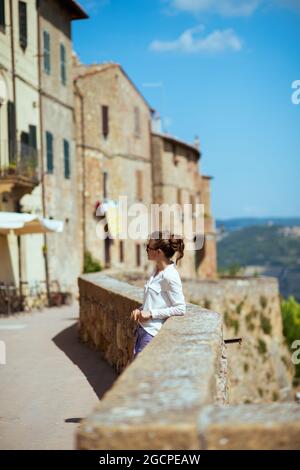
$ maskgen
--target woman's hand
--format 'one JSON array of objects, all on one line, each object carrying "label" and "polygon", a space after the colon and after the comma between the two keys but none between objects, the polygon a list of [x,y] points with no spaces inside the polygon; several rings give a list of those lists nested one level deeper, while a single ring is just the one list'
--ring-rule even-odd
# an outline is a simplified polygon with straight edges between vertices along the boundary
[{"label": "woman's hand", "polygon": [[131,312],[131,319],[133,319],[136,321],[140,319],[141,320],[147,320],[151,318],[151,312],[142,310],[136,309]]}]

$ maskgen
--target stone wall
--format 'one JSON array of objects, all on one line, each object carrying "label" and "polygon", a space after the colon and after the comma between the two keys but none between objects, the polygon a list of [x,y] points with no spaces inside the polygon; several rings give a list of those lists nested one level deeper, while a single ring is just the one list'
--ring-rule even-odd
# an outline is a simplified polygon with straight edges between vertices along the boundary
[{"label": "stone wall", "polygon": [[77,436],[77,448],[85,449],[199,449],[199,440],[197,426],[197,414],[203,405],[226,403],[226,357],[222,329],[222,315],[191,304],[187,304],[187,313],[182,317],[172,317],[167,320],[159,333],[143,351],[133,360],[135,322],[130,319],[130,312],[141,304],[143,291],[139,288],[117,280],[101,273],[80,276],[79,280],[80,298],[80,314],[79,331],[81,339],[99,350],[108,362],[119,372],[123,372],[92,413],[80,424]]},{"label": "stone wall", "polygon": [[[224,323],[224,339],[239,337],[243,338],[241,344],[235,343],[228,345],[227,349],[228,363],[228,399],[230,404],[253,403],[262,403],[274,401],[291,400],[292,380],[294,369],[289,351],[285,343],[282,331],[282,324],[279,299],[279,292],[277,280],[269,277],[238,278],[198,281],[182,278],[183,288],[186,299],[193,303],[222,314]],[[145,281],[137,272],[120,272],[109,270],[110,276],[121,279],[142,287]]]},{"label": "stone wall", "polygon": [[282,331],[282,322],[280,309],[278,284],[276,279],[264,277],[256,278],[241,279],[220,279],[216,281],[184,282],[184,289],[187,299],[192,302],[223,314],[224,324],[224,339],[242,337],[242,343],[228,346],[229,394],[229,400],[230,404],[268,402],[280,400],[286,400],[291,398],[292,379],[294,370],[291,360],[291,356],[285,343]]}]

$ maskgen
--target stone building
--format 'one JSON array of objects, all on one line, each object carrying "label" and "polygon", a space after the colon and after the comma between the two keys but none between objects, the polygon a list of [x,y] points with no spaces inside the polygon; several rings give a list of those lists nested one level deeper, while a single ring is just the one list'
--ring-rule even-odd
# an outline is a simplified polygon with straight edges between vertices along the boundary
[{"label": "stone building", "polygon": [[74,88],[75,98],[78,165],[78,206],[81,211],[82,228],[81,251],[83,264],[83,253],[88,252],[106,268],[123,267],[127,269],[150,269],[144,248],[145,240],[138,240],[113,238],[99,239],[96,227],[100,219],[95,216],[97,206],[103,202],[117,202],[120,195],[128,197],[128,205],[141,201],[148,209],[148,227],[152,223],[150,207],[151,203],[172,205],[178,203],[182,205],[192,202],[194,209],[197,202],[205,204],[205,241],[203,249],[186,251],[184,259],[177,264],[183,276],[194,278],[212,278],[216,276],[216,245],[214,225],[210,207],[210,177],[200,176],[199,169],[200,152],[197,147],[170,136],[152,132],[154,113],[120,65],[113,63],[106,63],[87,66],[82,64],[74,54]]},{"label": "stone building", "polygon": [[144,269],[148,265],[144,242],[139,238],[125,237],[113,236],[108,217],[104,220],[109,222],[105,229],[109,230],[111,236],[104,239],[99,237],[96,228],[102,219],[96,216],[96,207],[104,203],[117,205],[120,196],[127,196],[128,209],[132,204],[142,202],[149,210],[152,200],[151,177],[151,140],[150,136],[151,118],[151,110],[148,104],[119,64],[112,63],[84,66],[74,55],[74,89],[75,97],[78,167],[78,178],[79,198],[78,205],[81,209],[82,230],[81,245],[81,253],[90,252],[94,259],[98,260],[103,267],[120,267]]},{"label": "stone building", "polygon": [[[76,1],[68,0],[63,2],[59,0],[19,1],[0,0],[0,123],[1,127],[0,156],[0,211],[29,212],[43,217],[64,220],[64,233],[45,235],[25,235],[16,239],[15,235],[0,237],[0,253],[11,261],[0,274],[2,281],[18,283],[20,278],[29,283],[37,281],[43,283],[47,278],[50,284],[56,280],[62,289],[73,291],[76,287],[76,280],[80,268],[76,252],[78,244],[76,176],[76,147],[74,141],[74,117],[71,49],[72,51],[71,28],[71,21],[88,17]],[[19,266],[17,260],[18,254],[17,243],[22,254]]]},{"label": "stone building", "polygon": [[[178,266],[182,275],[187,278],[194,278],[207,279],[216,277],[216,237],[213,217],[211,213],[210,196],[210,177],[200,174],[199,163],[201,155],[197,142],[193,145],[166,134],[152,132],[153,190],[153,202],[160,204],[165,203],[171,205],[176,204],[180,213],[184,209],[184,205],[190,204],[192,210],[191,217],[191,226],[196,236],[205,235],[201,249],[194,249],[186,250],[183,259],[179,261]],[[197,232],[195,221],[195,210],[196,204],[204,204],[204,223]]]}]

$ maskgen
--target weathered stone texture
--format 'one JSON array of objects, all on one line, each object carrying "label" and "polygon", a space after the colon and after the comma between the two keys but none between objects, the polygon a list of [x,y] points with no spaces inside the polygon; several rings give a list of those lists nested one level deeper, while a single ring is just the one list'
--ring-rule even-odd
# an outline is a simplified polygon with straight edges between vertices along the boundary
[{"label": "weathered stone texture", "polygon": [[199,439],[203,449],[214,450],[300,450],[300,407],[296,404],[257,404],[255,405],[240,405],[219,407],[210,405],[206,407],[199,413],[198,424]]},{"label": "weathered stone texture", "polygon": [[99,349],[108,362],[120,372],[128,366],[89,417],[81,423],[77,436],[77,444],[80,449],[198,449],[198,441],[196,421],[197,412],[203,404],[216,403],[224,403],[226,392],[226,374],[224,374],[224,346],[222,332],[222,317],[217,313],[189,304],[186,315],[182,317],[172,317],[166,321],[161,331],[136,358],[132,359],[135,323],[130,318],[130,312],[142,301],[142,290],[106,276],[97,274],[82,276],[79,280],[81,297],[80,306],[80,337]]},{"label": "weathered stone texture", "polygon": [[[184,293],[188,301],[201,306],[221,313],[224,321],[224,339],[242,337],[242,344],[235,343],[227,345],[228,367],[228,399],[231,404],[244,403],[253,403],[291,400],[292,382],[294,367],[291,361],[291,356],[285,343],[282,331],[282,322],[279,301],[279,293],[277,280],[269,277],[255,278],[207,280],[198,281],[182,278]],[[125,280],[141,287],[145,281],[146,277],[142,278],[135,271],[124,273],[112,270],[108,271],[112,277]]]}]

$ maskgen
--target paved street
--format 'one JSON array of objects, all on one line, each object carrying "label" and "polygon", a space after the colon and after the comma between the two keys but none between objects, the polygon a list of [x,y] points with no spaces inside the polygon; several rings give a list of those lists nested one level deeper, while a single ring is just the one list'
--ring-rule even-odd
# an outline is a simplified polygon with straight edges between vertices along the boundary
[{"label": "paved street", "polygon": [[6,343],[6,365],[0,365],[0,449],[74,449],[74,436],[79,420],[87,415],[103,394],[112,384],[116,377],[114,371],[104,362],[99,354],[77,340],[78,303],[72,305],[48,309],[39,312],[20,314],[8,317],[0,317],[0,340]]}]

